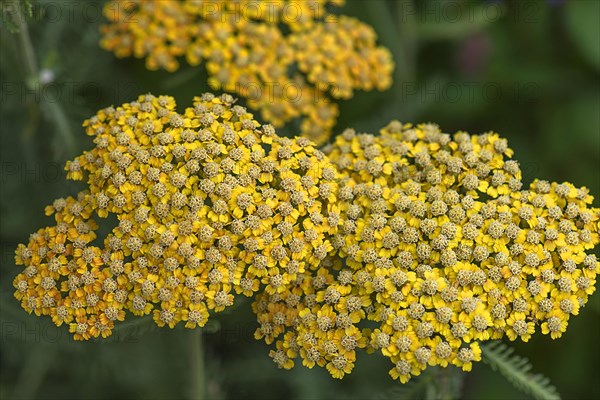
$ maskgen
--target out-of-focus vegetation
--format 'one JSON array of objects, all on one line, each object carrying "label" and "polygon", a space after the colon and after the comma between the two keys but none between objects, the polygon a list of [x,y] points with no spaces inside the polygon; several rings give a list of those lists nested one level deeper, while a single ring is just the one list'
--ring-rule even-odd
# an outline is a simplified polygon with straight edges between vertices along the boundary
[{"label": "out-of-focus vegetation", "polygon": [[[293,371],[278,370],[267,354],[266,346],[252,337],[256,325],[248,302],[241,302],[233,310],[218,314],[203,332],[205,359],[200,369],[190,350],[199,333],[179,327],[173,330],[156,328],[151,322],[125,328],[104,342],[74,343],[65,329],[54,327],[49,320],[27,315],[13,298],[12,280],[18,270],[13,261],[14,247],[47,222],[42,209],[54,199],[75,192],[78,184],[64,180],[63,163],[91,145],[80,124],[100,108],[133,100],[139,93],[170,94],[185,108],[194,96],[208,90],[203,69],[186,67],[174,74],[146,71],[143,61],[132,59],[119,60],[99,47],[102,2],[34,1],[31,18],[26,20],[31,41],[36,74],[32,75],[20,35],[12,32],[14,15],[3,13],[0,43],[1,264],[0,301],[0,398],[191,398],[198,381],[204,385],[209,398],[376,399],[405,398],[405,388],[388,376],[389,363],[380,356],[360,357],[354,372],[342,381],[333,380],[324,369],[310,370],[298,365]],[[380,42],[392,51],[397,65],[394,86],[387,92],[358,93],[353,100],[342,104],[336,133],[347,127],[374,132],[391,120],[437,123],[447,132],[462,130],[477,133],[493,130],[507,137],[523,167],[525,181],[536,177],[588,186],[593,194],[600,195],[600,3],[594,0],[500,1],[436,1],[348,0],[343,13],[357,17],[376,28]],[[598,375],[600,356],[597,342],[600,332],[600,299],[596,294],[581,314],[571,320],[568,331],[559,341],[537,334],[528,344],[514,344],[520,354],[530,359],[537,371],[549,376],[564,398],[599,398]],[[464,380],[462,391],[463,398],[496,399],[524,397],[483,363],[477,363]],[[196,374],[204,369],[202,381]]]}]

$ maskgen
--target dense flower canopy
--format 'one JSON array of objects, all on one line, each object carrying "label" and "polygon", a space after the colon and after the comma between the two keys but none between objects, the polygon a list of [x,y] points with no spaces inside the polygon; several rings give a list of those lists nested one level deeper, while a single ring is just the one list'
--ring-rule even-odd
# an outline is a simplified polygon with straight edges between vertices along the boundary
[{"label": "dense flower canopy", "polygon": [[[430,365],[454,365],[468,371],[482,357],[479,342],[503,338],[526,341],[537,331],[558,339],[594,291],[600,264],[591,251],[599,244],[600,210],[591,206],[593,200],[586,189],[537,179],[524,188],[520,169],[506,140],[495,133],[447,135],[434,124],[410,125],[393,121],[375,135],[346,130],[321,152],[307,138],[280,138],[271,125],[260,125],[232,96],[205,94],[194,99],[193,106],[178,114],[174,98],[147,94],[130,103],[102,110],[83,124],[96,145],[66,165],[69,179],[85,180],[89,187],[74,197],[56,200],[45,212],[54,216],[55,224],[37,231],[15,251],[17,264],[26,266],[14,280],[15,295],[27,312],[50,316],[56,325],[67,324],[77,340],[109,336],[117,323],[127,317],[151,314],[157,325],[172,327],[182,321],[188,329],[205,326],[210,314],[232,305],[236,296],[251,296],[259,325],[255,337],[275,346],[269,353],[278,366],[291,369],[298,357],[306,367],[325,366],[333,377],[341,378],[353,370],[357,351],[380,352],[394,364],[389,374],[404,383]],[[99,239],[97,217],[115,221],[106,237]]]},{"label": "dense flower canopy", "polygon": [[520,169],[506,140],[493,133],[470,135],[462,131],[451,137],[432,124],[414,126],[393,121],[379,135],[359,134],[350,129],[338,136],[327,152],[342,176],[338,194],[342,220],[340,231],[331,239],[338,256],[327,259],[305,284],[306,278],[275,297],[263,292],[254,304],[260,325],[256,337],[265,337],[267,343],[277,340],[271,355],[280,367],[291,368],[298,355],[306,366],[325,365],[333,377],[341,378],[353,369],[357,347],[380,352],[395,364],[389,375],[404,382],[430,365],[446,366],[450,363],[469,371],[473,362],[482,359],[478,342],[505,337],[527,341],[537,329],[558,339],[565,330],[571,315],[577,315],[595,289],[595,281],[599,268],[595,255],[586,252],[598,244],[599,210],[589,206],[593,200],[586,189],[578,189],[567,183],[560,184],[537,180],[525,191],[522,187]]},{"label": "dense flower canopy", "polygon": [[[172,327],[183,320],[188,328],[205,325],[209,311],[220,311],[234,303],[234,293],[250,296],[259,290],[277,294],[310,264],[318,264],[332,248],[328,239],[337,229],[339,217],[335,203],[336,170],[307,138],[292,139],[277,137],[271,125],[260,126],[243,107],[235,106],[232,96],[205,94],[182,114],[176,112],[173,97],[146,95],[120,107],[104,109],[83,124],[97,146],[67,164],[68,177],[77,180],[87,178],[89,189],[72,198],[58,200],[45,211],[55,216],[56,225],[35,232],[27,246],[17,248],[17,261],[26,265],[26,270],[15,278],[16,295],[27,311],[51,316],[56,324],[69,323],[76,339],[110,335],[115,321],[124,319],[126,310],[140,317],[153,311],[155,323]],[[116,225],[103,241],[96,240],[94,214],[100,217],[116,216]]]},{"label": "dense flower canopy", "polygon": [[327,140],[338,116],[338,107],[331,99],[350,99],[355,90],[384,90],[390,87],[393,64],[389,50],[376,46],[376,34],[371,27],[352,17],[336,15],[330,12],[332,7],[343,5],[344,0],[285,0],[268,1],[246,0],[234,1],[212,0],[170,0],[154,1],[137,0],[126,2],[113,1],[106,4],[104,13],[110,23],[103,27],[102,46],[120,57],[133,56],[146,59],[147,68],[174,71],[180,67],[178,58],[184,57],[188,64],[195,66],[205,61],[211,88],[237,94],[247,99],[248,106],[259,111],[263,119],[277,127],[296,120],[300,120],[300,131],[319,144]]}]

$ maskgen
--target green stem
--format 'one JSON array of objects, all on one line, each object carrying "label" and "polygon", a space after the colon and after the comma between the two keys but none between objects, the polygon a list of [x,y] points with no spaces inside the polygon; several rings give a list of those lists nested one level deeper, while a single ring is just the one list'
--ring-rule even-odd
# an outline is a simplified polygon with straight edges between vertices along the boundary
[{"label": "green stem", "polygon": [[438,383],[435,379],[431,379],[427,384],[425,390],[424,396],[424,400],[438,400],[438,393],[437,391],[438,387]]},{"label": "green stem", "polygon": [[28,116],[27,121],[21,136],[21,143],[23,148],[23,152],[25,159],[26,165],[31,166],[35,163],[34,159],[35,157],[32,142],[36,131],[39,125],[40,119],[40,110],[37,104],[33,102],[29,101],[27,109]]},{"label": "green stem", "polygon": [[[404,39],[396,26],[396,22],[390,12],[390,7],[384,2],[379,0],[371,2],[367,8],[368,12],[373,16],[373,20],[378,21],[378,26],[380,33],[380,39],[384,45],[390,49],[395,65],[394,78],[396,82],[404,82],[411,79],[410,72],[410,61],[406,59],[406,51],[404,48]],[[389,41],[384,43],[385,40]]]},{"label": "green stem", "polygon": [[406,82],[414,82],[416,78],[417,54],[417,22],[414,15],[416,11],[416,6],[413,0],[398,0],[396,4],[397,8],[396,20],[398,28],[398,40],[400,44],[399,51],[404,61],[403,66],[404,70],[397,73],[396,79]]},{"label": "green stem", "polygon": [[47,101],[43,96],[40,79],[40,73],[33,45],[25,18],[15,3],[9,2],[6,7],[15,14],[14,21],[18,29],[18,40],[21,50],[25,73],[25,83],[32,90],[39,90],[40,102],[36,104],[30,104],[29,111],[29,122],[23,133],[25,148],[28,148],[34,133],[37,129],[39,122],[40,108],[47,118],[54,123],[57,132],[62,138],[62,142],[70,155],[75,151],[76,143],[65,112],[59,103],[55,101]]},{"label": "green stem", "polygon": [[18,31],[19,42],[21,47],[23,59],[28,79],[37,79],[39,72],[34,50],[29,34],[28,27],[25,21],[25,18],[19,9],[18,5],[14,2],[10,2],[6,6],[9,10],[13,11],[15,16],[14,21],[17,27]]},{"label": "green stem", "polygon": [[74,153],[76,145],[74,136],[65,112],[60,104],[56,101],[45,101],[44,103],[46,107],[47,115],[54,124],[56,128],[57,133],[62,137],[64,146],[65,146],[69,155]]},{"label": "green stem", "polygon": [[452,400],[460,398],[461,392],[462,380],[463,376],[457,368],[450,366],[444,368],[440,367],[432,368],[431,372],[426,378],[426,383],[424,395],[424,400]]},{"label": "green stem", "polygon": [[[29,86],[29,89],[35,89],[35,84],[39,79],[39,72],[34,50],[25,17],[19,8],[18,2],[11,1],[4,4],[5,10],[5,15],[9,15],[13,16],[11,19],[17,27],[18,42],[26,76],[25,77],[25,84]],[[24,129],[21,139],[26,161],[28,165],[32,165],[34,157],[31,144],[34,134],[38,127],[40,114],[39,106],[28,99],[28,113],[27,124]]]},{"label": "green stem", "polygon": [[458,369],[451,366],[444,368],[439,368],[436,372],[434,380],[436,388],[437,399],[444,400],[451,400],[459,398],[461,390],[463,376]]},{"label": "green stem", "polygon": [[191,343],[192,367],[191,369],[192,373],[191,379],[192,399],[195,400],[202,400],[206,398],[205,362],[204,358],[202,330],[199,327],[190,332]]}]

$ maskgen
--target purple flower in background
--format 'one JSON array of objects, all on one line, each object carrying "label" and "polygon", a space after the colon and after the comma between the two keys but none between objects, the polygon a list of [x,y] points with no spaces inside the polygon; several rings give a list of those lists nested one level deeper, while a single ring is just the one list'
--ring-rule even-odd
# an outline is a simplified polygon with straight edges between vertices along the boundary
[{"label": "purple flower in background", "polygon": [[489,36],[483,32],[479,32],[470,36],[461,43],[456,56],[456,61],[461,72],[467,75],[474,76],[480,74],[487,64],[491,50],[492,45]]}]

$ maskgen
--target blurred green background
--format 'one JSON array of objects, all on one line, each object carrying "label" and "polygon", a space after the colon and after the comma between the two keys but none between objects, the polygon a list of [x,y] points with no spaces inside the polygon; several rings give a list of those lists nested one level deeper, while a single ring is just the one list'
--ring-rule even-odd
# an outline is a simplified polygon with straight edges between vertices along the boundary
[{"label": "blurred green background", "polygon": [[[32,19],[26,20],[41,80],[29,79],[18,35],[8,29],[15,19],[3,12],[0,42],[1,265],[0,286],[0,398],[133,398],[190,398],[198,382],[191,347],[200,334],[180,327],[173,330],[153,328],[151,324],[122,329],[105,341],[74,343],[65,328],[55,328],[48,319],[26,315],[13,297],[12,281],[18,270],[13,261],[14,248],[34,231],[50,222],[43,214],[43,207],[54,199],[75,193],[80,186],[64,179],[62,164],[93,144],[80,127],[83,120],[105,106],[121,104],[147,92],[174,95],[181,108],[190,105],[192,97],[206,90],[204,69],[184,67],[175,74],[145,71],[143,60],[118,59],[98,47],[102,3],[90,1],[34,1]],[[590,187],[592,194],[600,195],[600,2],[594,0],[548,1],[429,1],[351,0],[340,11],[371,24],[380,36],[380,43],[391,49],[397,64],[394,87],[386,92],[362,93],[342,104],[337,132],[348,126],[373,133],[390,120],[438,123],[446,133],[464,130],[477,134],[493,129],[509,139],[528,181],[536,177]],[[378,356],[359,357],[355,371],[343,381],[333,380],[324,369],[309,370],[299,365],[291,371],[278,370],[267,354],[267,346],[253,339],[254,319],[247,300],[228,312],[219,314],[202,334],[205,355],[203,380],[209,398],[240,399],[404,399],[403,386],[388,377],[389,362]],[[565,399],[600,399],[599,373],[600,295],[595,295],[579,317],[572,318],[567,333],[557,342],[538,334],[528,344],[517,344],[518,353],[531,359],[537,372],[547,375]],[[464,380],[463,399],[527,398],[484,364],[478,362]],[[6,12],[7,1],[0,2]]]}]

